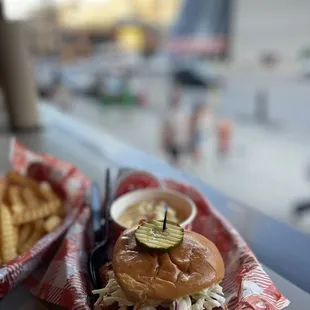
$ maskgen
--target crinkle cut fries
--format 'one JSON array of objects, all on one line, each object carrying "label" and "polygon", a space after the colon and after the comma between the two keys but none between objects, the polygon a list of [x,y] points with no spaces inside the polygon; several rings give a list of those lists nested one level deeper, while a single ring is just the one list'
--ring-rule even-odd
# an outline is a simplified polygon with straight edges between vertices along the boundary
[{"label": "crinkle cut fries", "polygon": [[4,178],[0,180],[0,252],[1,264],[5,264],[12,260],[18,255],[20,255],[35,245],[35,243],[45,235],[58,227],[63,220],[65,213],[63,201],[56,195],[48,183],[40,183],[28,177],[22,175],[14,171],[9,171]]}]

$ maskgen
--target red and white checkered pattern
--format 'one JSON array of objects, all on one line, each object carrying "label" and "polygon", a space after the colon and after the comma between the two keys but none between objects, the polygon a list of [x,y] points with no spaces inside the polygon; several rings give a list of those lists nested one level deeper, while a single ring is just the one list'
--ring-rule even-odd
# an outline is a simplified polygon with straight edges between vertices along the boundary
[{"label": "red and white checkered pattern", "polygon": [[69,212],[62,225],[58,228],[38,241],[34,247],[12,261],[5,265],[0,266],[0,297],[4,296],[8,292],[17,285],[23,281],[43,262],[49,261],[52,256],[59,245],[60,239],[71,225],[77,216],[84,202],[85,192],[89,185],[89,180],[72,165],[47,155],[34,153],[28,150],[14,139],[12,139],[10,153],[10,158],[13,169],[21,173],[26,173],[29,164],[36,162],[52,167],[50,174],[61,176],[58,180],[67,194],[67,199],[66,204],[69,208]]},{"label": "red and white checkered pattern", "polygon": [[66,234],[55,256],[46,269],[38,270],[25,281],[25,285],[29,288],[34,295],[44,300],[61,306],[67,309],[74,309],[85,310],[90,308],[92,302],[91,287],[87,266],[87,261],[90,248],[90,240],[87,233],[89,225],[90,214],[89,209],[84,208],[80,213],[75,222],[70,228]]}]

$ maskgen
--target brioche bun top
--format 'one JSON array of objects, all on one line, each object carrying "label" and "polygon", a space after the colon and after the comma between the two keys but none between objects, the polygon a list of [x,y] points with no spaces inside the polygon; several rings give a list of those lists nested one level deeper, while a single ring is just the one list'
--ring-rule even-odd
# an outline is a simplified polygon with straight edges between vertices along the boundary
[{"label": "brioche bun top", "polygon": [[190,231],[185,231],[183,241],[181,245],[166,252],[154,251],[145,248],[136,243],[135,234],[135,228],[124,231],[117,241],[114,250],[114,254],[112,262],[114,272],[120,286],[128,299],[136,304],[152,306],[165,303],[187,295],[191,295],[218,283],[223,279],[225,271],[223,260],[216,246],[209,240],[200,234]]}]

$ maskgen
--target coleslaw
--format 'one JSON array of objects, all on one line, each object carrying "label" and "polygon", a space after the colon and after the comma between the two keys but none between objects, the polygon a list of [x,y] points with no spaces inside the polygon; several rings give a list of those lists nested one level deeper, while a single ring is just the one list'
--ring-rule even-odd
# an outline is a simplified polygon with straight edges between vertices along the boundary
[{"label": "coleslaw", "polygon": [[[170,310],[211,310],[218,307],[220,308],[225,304],[225,300],[222,288],[219,284],[216,284],[211,287],[203,290],[197,293],[187,296],[178,299],[169,304],[160,304],[157,306],[161,306]],[[145,307],[136,305],[130,301],[129,301],[119,285],[113,271],[108,271],[108,275],[109,279],[107,284],[104,288],[92,291],[93,294],[99,294],[99,297],[96,302],[94,306],[104,304],[105,306],[109,306],[117,302],[120,310],[127,310],[128,308],[133,306],[135,310],[155,310],[157,307]]]}]

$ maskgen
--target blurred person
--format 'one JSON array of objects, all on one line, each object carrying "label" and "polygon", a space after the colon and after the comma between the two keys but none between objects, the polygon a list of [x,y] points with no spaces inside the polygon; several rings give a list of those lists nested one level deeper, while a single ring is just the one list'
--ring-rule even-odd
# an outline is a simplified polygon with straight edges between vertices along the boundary
[{"label": "blurred person", "polygon": [[187,149],[191,156],[194,162],[198,162],[201,158],[201,152],[202,136],[199,127],[201,116],[200,114],[206,109],[203,102],[207,94],[208,87],[208,83],[205,77],[201,72],[199,68],[200,60],[195,56],[187,56],[175,55],[172,60],[173,70],[172,77],[173,75],[173,91],[178,91],[179,100],[183,103],[189,114],[189,141]]},{"label": "blurred person", "polygon": [[56,104],[62,109],[67,112],[71,110],[73,106],[72,103],[72,82],[70,79],[70,74],[67,69],[71,65],[75,62],[77,58],[76,51],[74,47],[70,45],[65,45],[60,54],[57,65],[58,69],[58,73],[55,80],[55,87],[53,99]]},{"label": "blurred person", "polygon": [[193,161],[197,163],[201,160],[202,154],[202,134],[199,127],[201,119],[201,114],[205,112],[206,108],[204,102],[209,90],[209,86],[212,81],[213,77],[210,77],[208,71],[208,64],[200,54],[201,53],[185,53],[174,51],[170,56],[171,61],[173,82],[173,89],[178,88],[180,89],[181,99],[185,104],[190,114],[190,135],[191,139],[188,150]]},{"label": "blurred person", "polygon": [[171,164],[175,166],[179,166],[181,157],[183,154],[187,153],[190,140],[190,121],[189,116],[187,111],[182,104],[180,99],[178,89],[173,94],[171,102],[169,107],[166,113],[163,125],[162,139],[162,143],[163,149],[166,153],[168,157]]},{"label": "blurred person", "polygon": [[67,112],[72,110],[72,93],[71,89],[68,85],[68,81],[64,78],[63,74],[59,73],[57,77],[55,82],[56,86],[54,92],[53,100],[58,107]]},{"label": "blurred person", "polygon": [[205,111],[206,113],[206,107],[203,103],[199,103],[194,106],[194,107],[190,117],[190,143],[189,150],[191,155],[194,162],[198,162],[201,160],[202,154],[202,138],[201,125],[201,120],[205,118],[203,118]]},{"label": "blurred person", "polygon": [[230,150],[231,144],[232,132],[233,128],[232,126],[232,122],[228,120],[221,120],[217,125],[217,146],[218,154],[221,156],[226,156]]}]

